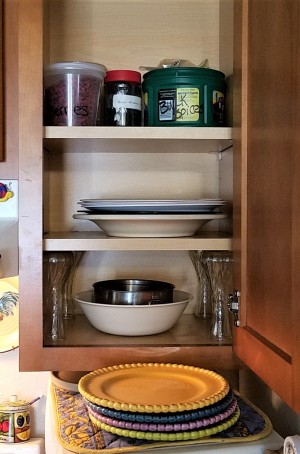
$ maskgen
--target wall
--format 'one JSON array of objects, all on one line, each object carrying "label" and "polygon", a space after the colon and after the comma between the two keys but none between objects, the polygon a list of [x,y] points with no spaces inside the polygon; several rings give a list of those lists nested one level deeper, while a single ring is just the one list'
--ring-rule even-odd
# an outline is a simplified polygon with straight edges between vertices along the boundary
[{"label": "wall", "polygon": [[42,398],[32,405],[31,410],[31,429],[32,427],[31,436],[34,437],[43,437],[45,428],[44,426],[45,412],[46,397],[49,372],[19,372],[19,348],[11,351],[0,354],[0,381],[1,385],[0,390],[0,402],[9,400],[10,396],[14,394],[18,396],[19,399],[29,402],[38,397]]}]

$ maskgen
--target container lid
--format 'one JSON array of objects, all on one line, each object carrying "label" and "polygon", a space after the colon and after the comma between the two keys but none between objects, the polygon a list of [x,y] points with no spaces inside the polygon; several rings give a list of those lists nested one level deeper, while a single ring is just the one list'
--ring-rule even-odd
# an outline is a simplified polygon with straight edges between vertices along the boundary
[{"label": "container lid", "polygon": [[12,395],[9,401],[1,403],[0,406],[0,411],[5,412],[18,412],[23,410],[27,411],[30,405],[29,403],[18,399],[16,395]]},{"label": "container lid", "polygon": [[144,80],[151,78],[169,78],[190,77],[204,77],[211,78],[209,77],[216,78],[225,78],[225,74],[218,70],[208,68],[192,67],[171,67],[169,68],[160,68],[149,71],[143,75]]},{"label": "container lid", "polygon": [[106,73],[105,82],[110,82],[117,81],[121,82],[121,81],[137,83],[141,84],[141,73],[136,71],[128,70],[111,70]]},{"label": "container lid", "polygon": [[94,75],[100,77],[104,77],[106,73],[107,69],[104,65],[96,63],[89,62],[75,61],[71,61],[67,62],[59,62],[53,63],[47,66],[44,70],[44,76],[58,74],[77,73],[81,73]]}]

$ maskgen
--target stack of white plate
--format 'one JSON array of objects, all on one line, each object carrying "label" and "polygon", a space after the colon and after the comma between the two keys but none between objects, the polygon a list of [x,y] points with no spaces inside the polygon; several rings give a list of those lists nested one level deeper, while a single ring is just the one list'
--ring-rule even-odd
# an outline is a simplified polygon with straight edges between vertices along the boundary
[{"label": "stack of white plate", "polygon": [[185,213],[189,214],[191,213],[204,214],[211,213],[225,204],[227,202],[220,199],[193,199],[189,200],[161,199],[152,200],[146,199],[85,199],[81,199],[78,203],[83,208],[91,212],[112,213],[165,213]]},{"label": "stack of white plate", "polygon": [[88,220],[93,222],[97,225],[109,236],[128,237],[179,237],[192,236],[209,221],[224,219],[227,215],[215,211],[220,209],[227,202],[220,199],[178,200],[123,200],[83,199],[78,202],[84,210],[73,215],[73,219]]}]

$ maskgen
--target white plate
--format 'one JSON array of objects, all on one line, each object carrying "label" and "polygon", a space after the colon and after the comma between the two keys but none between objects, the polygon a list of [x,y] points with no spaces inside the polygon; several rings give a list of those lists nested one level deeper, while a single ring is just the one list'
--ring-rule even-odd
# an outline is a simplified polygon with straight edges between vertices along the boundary
[{"label": "white plate", "polygon": [[114,204],[118,204],[122,205],[124,204],[140,205],[144,205],[148,203],[151,204],[189,204],[187,205],[196,204],[215,203],[220,203],[218,202],[225,203],[220,199],[81,199],[79,203],[91,203],[95,204],[96,203],[100,205],[108,204],[109,205]]},{"label": "white plate", "polygon": [[125,214],[114,214],[110,215],[92,214],[74,214],[73,217],[75,219],[92,221],[102,229],[108,236],[127,237],[179,237],[192,236],[202,227],[208,222],[212,220],[219,220],[228,217],[224,214],[179,214],[175,215],[161,214],[146,214],[142,215],[136,214],[129,215]]},{"label": "white plate", "polygon": [[154,214],[158,213],[161,214],[165,213],[168,214],[172,213],[174,214],[179,213],[192,214],[190,213],[201,214],[208,214],[214,211],[218,206],[209,205],[203,206],[185,205],[187,206],[153,206],[150,205],[141,207],[135,206],[119,206],[111,207],[83,206],[84,209],[90,212],[101,213],[124,213],[131,214],[129,213],[137,214],[141,214],[145,213]]},{"label": "white plate", "polygon": [[0,353],[12,350],[19,346],[19,303],[18,299],[19,295],[18,284],[18,277],[11,277],[0,280]]},{"label": "white plate", "polygon": [[79,205],[91,211],[103,211],[110,212],[114,211],[123,212],[157,212],[161,213],[163,212],[168,213],[172,212],[199,213],[208,213],[225,204],[226,202],[219,199],[182,200],[108,200],[86,199],[78,202]]}]

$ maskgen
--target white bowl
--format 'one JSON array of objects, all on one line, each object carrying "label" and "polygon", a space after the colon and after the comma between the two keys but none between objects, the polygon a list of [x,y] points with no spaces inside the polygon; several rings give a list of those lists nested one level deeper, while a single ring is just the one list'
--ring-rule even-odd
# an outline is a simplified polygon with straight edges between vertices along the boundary
[{"label": "white bowl", "polygon": [[94,303],[94,291],[91,290],[78,293],[74,296],[74,300],[77,302],[87,318],[95,328],[106,333],[117,335],[132,336],[140,336],[156,334],[163,332],[171,328],[177,321],[185,309],[192,297],[189,293],[181,291],[174,290],[173,299],[172,303],[152,305],[120,305],[102,304]]},{"label": "white bowl", "polygon": [[220,213],[212,213],[208,214],[129,214],[113,214],[109,215],[91,214],[74,214],[73,219],[87,220],[91,221],[103,230],[108,236],[121,237],[177,237],[192,236],[207,223],[210,221],[223,219],[228,216]]}]

